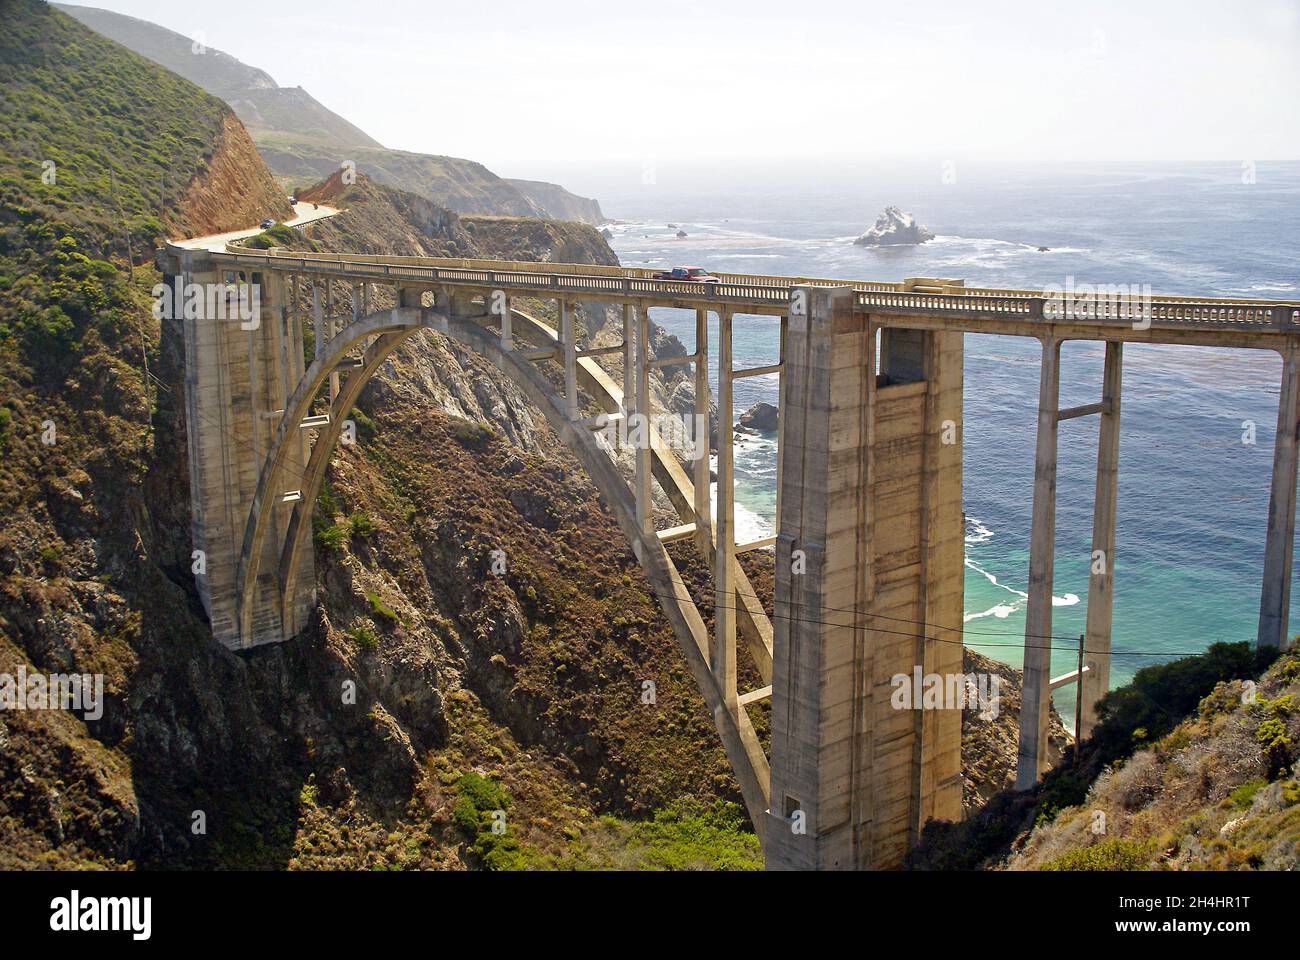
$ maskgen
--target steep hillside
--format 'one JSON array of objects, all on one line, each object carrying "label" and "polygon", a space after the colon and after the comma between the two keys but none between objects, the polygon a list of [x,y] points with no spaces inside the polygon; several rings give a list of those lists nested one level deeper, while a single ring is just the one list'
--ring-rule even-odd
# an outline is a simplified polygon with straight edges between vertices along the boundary
[{"label": "steep hillside", "polygon": [[[0,37],[0,187],[9,219],[35,215],[64,223],[92,252],[124,253],[128,243],[137,261],[151,256],[153,244],[163,235],[187,235],[236,228],[266,216],[289,217],[290,208],[225,104],[165,70],[38,2],[11,0],[5,4],[5,28]],[[223,181],[218,200],[203,200],[208,182]]]},{"label": "steep hillside", "polygon": [[381,146],[377,141],[315,100],[302,87],[281,88],[270,75],[223,52],[197,44],[195,40],[141,19],[96,8],[58,4],[54,6],[100,33],[194,83],[231,105],[245,126],[254,133],[278,131],[308,137],[320,143],[341,146]]},{"label": "steep hillside", "polygon": [[347,120],[324,107],[301,88],[280,88],[270,75],[212,47],[197,47],[192,39],[146,21],[94,8],[59,4],[61,9],[105,36],[168,68],[227,102],[248,129],[270,167],[291,187],[302,187],[328,177],[347,161],[376,181],[407,191],[458,212],[511,216],[540,216],[593,224],[604,222],[598,203],[546,182],[504,180],[474,161],[388,149]]},{"label": "steep hillside", "polygon": [[1097,708],[1099,721],[1088,741],[1074,748],[1029,792],[998,792],[960,824],[931,823],[908,861],[914,869],[1110,869],[1263,867],[1275,869],[1300,862],[1300,789],[1294,781],[1300,718],[1295,696],[1300,693],[1300,657],[1291,653],[1265,671],[1273,655],[1244,644],[1215,643],[1204,654],[1140,669],[1130,684],[1107,693]]},{"label": "steep hillside", "polygon": [[394,150],[369,148],[340,148],[297,137],[276,133],[259,137],[259,147],[268,165],[289,183],[300,187],[330,176],[347,162],[377,182],[416,194],[457,212],[517,216],[543,216],[544,211],[517,188],[498,177],[481,164],[467,160]]},{"label": "steep hillside", "polygon": [[1150,744],[1101,771],[1081,803],[1050,812],[1018,845],[1006,864],[1009,869],[1083,870],[1123,869],[1300,870],[1300,748],[1300,652],[1282,658],[1254,682],[1245,677],[1219,682],[1200,702],[1194,714],[1164,735],[1139,737]]}]

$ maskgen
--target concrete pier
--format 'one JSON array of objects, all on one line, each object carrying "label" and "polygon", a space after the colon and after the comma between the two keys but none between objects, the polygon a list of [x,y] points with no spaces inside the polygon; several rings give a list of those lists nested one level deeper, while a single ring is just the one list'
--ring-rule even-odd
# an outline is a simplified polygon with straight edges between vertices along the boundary
[{"label": "concrete pier", "polygon": [[1024,653],[1022,695],[1016,787],[1023,790],[1033,786],[1045,768],[1051,693],[1050,688],[1053,579],[1054,567],[1056,489],[1060,361],[1061,342],[1051,336],[1043,338],[1037,428]]},{"label": "concrete pier", "polygon": [[[193,549],[203,553],[205,572],[195,578],[215,639],[234,649],[283,640],[305,624],[314,604],[315,588],[310,551],[301,556],[297,594],[285,603],[276,572],[287,526],[287,513],[281,508],[269,536],[259,546],[263,570],[252,598],[252,633],[241,633],[238,614],[237,572],[241,545],[258,478],[287,397],[303,374],[302,316],[290,310],[285,274],[207,269],[189,253],[179,259],[179,280],[205,290],[222,288],[228,307],[226,319],[187,315],[183,320],[186,356],[186,403],[192,500],[191,527]],[[287,455],[287,473],[300,479],[306,464],[306,439],[301,436]],[[261,308],[254,317],[239,317],[235,304],[251,304],[254,290]],[[285,503],[291,503],[299,485],[278,492]],[[287,626],[281,619],[286,608],[291,616]],[[177,275],[164,276],[170,284]]]},{"label": "concrete pier", "polygon": [[1081,737],[1090,735],[1096,722],[1096,702],[1109,690],[1116,534],[1123,343],[1108,340],[1105,351],[1098,443],[1091,557],[1086,617],[1085,648],[1085,672],[1082,680]]},{"label": "concrete pier", "polygon": [[1268,519],[1257,645],[1262,648],[1289,649],[1288,622],[1295,534],[1298,437],[1300,433],[1300,357],[1295,349],[1284,353]]},{"label": "concrete pier", "polygon": [[784,447],[780,452],[784,484],[777,551],[776,639],[773,679],[771,816],[766,850],[769,869],[880,869],[898,866],[922,824],[931,817],[960,818],[959,710],[898,709],[892,702],[895,675],[960,673],[962,607],[961,445],[944,442],[944,424],[961,424],[962,335],[891,329],[883,332],[880,381],[874,375],[874,331],[865,316],[852,312],[853,292],[846,288],[796,287],[790,312],[783,375]]}]

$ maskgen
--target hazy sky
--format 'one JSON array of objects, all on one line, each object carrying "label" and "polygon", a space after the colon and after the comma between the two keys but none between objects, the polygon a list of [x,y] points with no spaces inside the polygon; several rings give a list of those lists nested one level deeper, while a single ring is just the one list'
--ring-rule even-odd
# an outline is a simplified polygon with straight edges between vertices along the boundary
[{"label": "hazy sky", "polygon": [[162,24],[266,70],[283,86],[298,85],[390,147],[474,158],[505,175],[524,175],[554,163],[616,159],[638,163],[739,158],[924,158],[928,160],[1300,160],[1300,0],[1132,0],[1077,3],[938,0],[799,0],[690,3],[667,0],[638,6],[611,0],[424,2],[417,0],[231,0],[191,5],[173,0],[87,0],[93,4]]}]

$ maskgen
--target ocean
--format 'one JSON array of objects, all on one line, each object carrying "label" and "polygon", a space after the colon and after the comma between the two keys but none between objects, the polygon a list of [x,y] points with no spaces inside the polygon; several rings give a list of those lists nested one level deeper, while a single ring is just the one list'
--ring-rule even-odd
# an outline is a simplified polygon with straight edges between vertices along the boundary
[{"label": "ocean", "polygon": [[[910,276],[963,278],[969,285],[1039,289],[1068,282],[1150,285],[1153,293],[1299,299],[1300,164],[1233,162],[1196,165],[1041,166],[922,164],[881,167],[847,164],[814,170],[642,168],[641,175],[592,184],[613,224],[611,245],[627,266],[697,265],[718,270],[865,280],[898,280]],[[1112,685],[1124,684],[1143,665],[1201,651],[1214,641],[1253,641],[1256,629],[1281,360],[1270,352],[1131,345],[1125,347],[1115,588]],[[964,507],[966,522],[965,643],[1017,666],[1022,656],[1040,350],[1037,341],[987,335],[965,336]],[[1071,638],[1084,631],[1096,455],[1096,417],[1063,422],[1060,433],[1053,634]],[[775,438],[756,437],[737,445],[738,540],[764,536],[774,528]],[[911,212],[938,236],[922,246],[872,250],[851,243],[889,203]],[[1093,402],[1099,397],[1103,348],[1101,344],[1067,343],[1063,352],[1061,406]],[[778,325],[772,318],[737,317],[733,323],[736,367],[770,364],[777,359]],[[740,380],[735,387],[735,416],[759,400],[777,402],[777,377]],[[690,347],[694,339],[693,313],[657,308],[651,316]],[[1054,674],[1074,668],[1073,643],[1062,640],[1052,662]],[[1073,717],[1073,689],[1056,693],[1057,709]],[[1290,613],[1292,632],[1300,630],[1299,589]],[[1253,424],[1255,443],[1242,442]]]}]

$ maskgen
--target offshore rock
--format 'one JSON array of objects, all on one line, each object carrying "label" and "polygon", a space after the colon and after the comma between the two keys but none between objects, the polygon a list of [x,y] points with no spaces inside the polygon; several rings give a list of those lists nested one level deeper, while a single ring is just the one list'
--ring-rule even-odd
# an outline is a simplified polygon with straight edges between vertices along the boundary
[{"label": "offshore rock", "polygon": [[934,233],[919,224],[911,213],[903,212],[896,206],[891,205],[878,217],[873,227],[854,240],[855,245],[876,246],[918,245],[934,238]]}]

